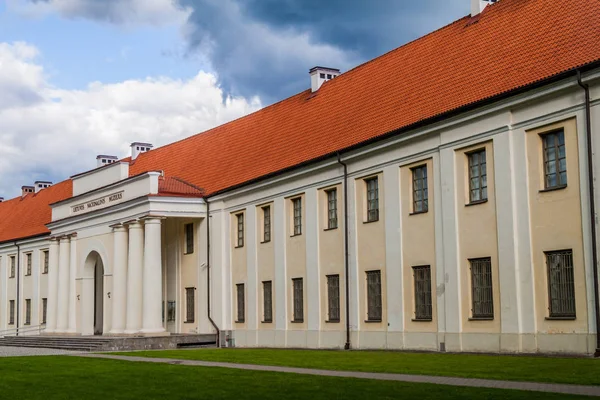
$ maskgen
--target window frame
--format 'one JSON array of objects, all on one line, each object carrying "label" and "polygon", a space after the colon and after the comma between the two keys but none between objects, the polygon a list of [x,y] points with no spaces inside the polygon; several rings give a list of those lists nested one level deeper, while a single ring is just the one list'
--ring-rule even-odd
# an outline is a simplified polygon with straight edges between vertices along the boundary
[{"label": "window frame", "polygon": [[[428,194],[429,190],[428,177],[428,167],[427,162],[410,168],[411,174],[411,178],[412,188],[411,192],[412,196],[412,210],[411,215],[414,215],[428,213],[429,209],[429,198]],[[424,171],[424,175],[419,178],[416,176],[418,171]],[[419,210],[417,208],[417,203],[421,203],[423,208]],[[417,200],[416,193],[421,193],[421,199]],[[417,183],[419,180],[421,183],[421,188],[417,189]]]},{"label": "window frame", "polygon": [[184,224],[185,242],[185,248],[184,255],[194,254],[194,225],[196,225],[193,222]]},{"label": "window frame", "polygon": [[[365,188],[366,214],[366,218],[365,223],[370,223],[379,221],[380,214],[379,193],[379,176],[371,176],[373,177],[364,178]],[[370,188],[369,185],[370,183],[374,183],[374,188]],[[374,198],[370,199],[370,194],[373,193],[373,197]]]},{"label": "window frame", "polygon": [[25,318],[24,325],[28,326],[31,325],[31,299],[25,299]]},{"label": "window frame", "polygon": [[11,255],[10,257],[9,255],[9,279],[14,279],[16,275],[16,257],[15,255]]},{"label": "window frame", "polygon": [[[381,270],[371,270],[369,271],[365,271],[366,279],[366,308],[367,318],[365,322],[383,322],[383,302],[382,287]],[[378,277],[375,282],[370,282],[369,278],[372,276]],[[375,293],[371,293],[374,284],[377,290]]]},{"label": "window frame", "polygon": [[46,324],[47,322],[47,298],[42,298],[42,315],[41,324]]},{"label": "window frame", "polygon": [[234,214],[236,218],[236,244],[235,248],[240,248],[244,247],[245,235],[245,226],[244,215],[243,211],[238,213]]},{"label": "window frame", "polygon": [[[575,279],[574,268],[573,249],[564,249],[562,250],[545,251],[544,253],[546,265],[546,275],[548,299],[548,315],[545,319],[552,320],[575,320],[577,317],[577,306],[576,302]],[[552,287],[551,277],[553,276],[550,270],[549,257],[553,255],[569,254],[570,258],[570,269],[565,274],[569,274],[570,282],[565,283],[570,286],[568,289],[572,295],[572,299],[567,299],[572,307],[572,312],[562,312],[552,311],[553,299],[552,295],[554,291]]]},{"label": "window frame", "polygon": [[[245,317],[246,313],[245,306],[246,308],[245,299],[245,283],[237,283],[236,286],[236,292],[237,296],[236,301],[236,319],[235,323],[245,323]],[[241,297],[240,294],[240,288],[241,290]]]},{"label": "window frame", "polygon": [[[546,132],[544,132],[539,134],[542,144],[542,157],[543,187],[542,191],[550,191],[564,189],[568,186],[568,170],[567,165],[566,142],[565,131],[563,127]],[[557,135],[557,137],[554,143],[555,157],[554,161],[555,165],[556,185],[550,186],[548,182],[548,176],[553,174],[548,174],[547,165],[551,162],[548,158],[546,142],[549,137]],[[564,171],[560,170],[560,160],[564,159],[565,167]],[[564,157],[560,157],[560,147],[563,146],[564,153]],[[565,182],[561,182],[561,175],[562,171],[565,175]],[[562,135],[562,139],[563,143],[560,146],[558,135]]]},{"label": "window frame", "polygon": [[294,323],[304,323],[304,293],[303,280],[302,276],[297,278],[292,278],[292,314],[293,318],[291,322]]},{"label": "window frame", "polygon": [[15,300],[9,300],[9,320],[8,325],[15,325]]},{"label": "window frame", "polygon": [[302,217],[303,217],[302,212],[302,196],[298,196],[291,199],[292,207],[292,228],[293,228],[291,236],[299,236],[303,234]]},{"label": "window frame", "polygon": [[[332,323],[339,323],[341,320],[340,288],[340,274],[332,274],[330,275],[326,275],[327,281],[327,314],[328,318],[325,322]],[[337,285],[332,285],[335,281]],[[335,292],[337,289],[337,293]]]},{"label": "window frame", "polygon": [[[195,321],[195,294],[196,288],[194,287],[187,287],[185,288],[186,298],[186,319],[183,323],[194,323]],[[190,297],[191,297],[191,301],[190,302]],[[191,296],[190,295],[191,292]]]},{"label": "window frame", "polygon": [[263,239],[261,243],[267,243],[271,241],[271,206],[269,205],[265,205],[267,206],[262,206],[261,209],[263,213]]},{"label": "window frame", "polygon": [[[495,316],[494,298],[493,267],[491,257],[481,257],[468,259],[470,271],[471,299],[471,316],[468,320],[494,320]],[[477,272],[474,271],[474,266],[480,266],[476,263],[483,263],[487,261],[489,268],[489,272],[479,273],[477,279],[475,279]],[[483,285],[476,287],[475,283],[482,283],[481,275],[485,281],[485,275],[489,276],[489,286]],[[491,308],[491,312],[483,310],[487,302]],[[489,301],[481,299],[484,298],[489,298]],[[489,290],[489,293],[483,293]]]},{"label": "window frame", "polygon": [[23,254],[25,255],[25,262],[26,266],[25,271],[25,276],[31,276],[32,274],[32,259],[33,255],[31,252]]},{"label": "window frame", "polygon": [[[417,321],[428,322],[433,320],[433,307],[431,273],[431,265],[412,266],[413,274],[414,307],[414,316],[413,321]],[[418,289],[420,281],[424,287],[425,285],[425,291],[420,293]],[[423,275],[429,275],[422,278],[424,279],[419,279],[418,274],[422,271],[424,271]],[[424,308],[424,313],[418,312]],[[422,300],[425,300],[423,304],[420,304]]]},{"label": "window frame", "polygon": [[42,253],[42,274],[48,274],[49,270],[49,250],[43,250]]},{"label": "window frame", "polygon": [[167,300],[167,323],[172,322],[176,322],[176,318],[177,314],[176,309],[177,311],[176,301],[174,300]]},{"label": "window frame", "polygon": [[[473,205],[485,203],[487,202],[489,197],[487,175],[487,147],[484,146],[465,153],[467,160],[468,193],[468,201],[467,205]],[[472,168],[476,165],[472,165],[472,161],[477,154],[479,159],[477,166],[479,169],[479,175],[475,176],[472,173]],[[477,179],[479,187],[477,188],[473,188],[473,179]],[[475,190],[479,195],[479,199],[473,200],[473,194]],[[485,173],[480,172],[483,164],[485,167]],[[485,197],[482,196],[485,188]],[[483,152],[483,163],[481,156]],[[485,187],[483,182],[485,176]]]},{"label": "window frame", "polygon": [[[272,281],[270,280],[262,282],[263,286],[263,318],[262,323],[273,323],[273,302]],[[266,295],[268,286],[268,296]],[[267,314],[267,309],[269,311]]]},{"label": "window frame", "polygon": [[331,188],[325,190],[326,199],[327,207],[326,206],[327,214],[327,228],[324,230],[334,230],[339,228],[338,207],[338,203],[337,188]]}]

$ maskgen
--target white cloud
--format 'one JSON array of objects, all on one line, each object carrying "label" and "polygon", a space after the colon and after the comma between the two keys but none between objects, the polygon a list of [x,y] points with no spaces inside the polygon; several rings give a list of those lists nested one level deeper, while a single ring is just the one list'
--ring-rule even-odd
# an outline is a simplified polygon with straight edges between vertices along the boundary
[{"label": "white cloud", "polygon": [[17,195],[21,185],[30,184],[36,179],[48,178],[55,181],[94,167],[96,154],[114,154],[121,157],[128,155],[130,141],[147,141],[159,146],[205,130],[258,109],[261,105],[258,98],[249,99],[227,97],[223,101],[223,92],[217,84],[217,78],[212,74],[201,72],[189,80],[178,80],[162,77],[131,80],[113,84],[90,83],[85,90],[69,90],[53,87],[45,77],[43,66],[37,63],[37,49],[24,43],[0,44],[0,151],[0,196],[8,197]]}]

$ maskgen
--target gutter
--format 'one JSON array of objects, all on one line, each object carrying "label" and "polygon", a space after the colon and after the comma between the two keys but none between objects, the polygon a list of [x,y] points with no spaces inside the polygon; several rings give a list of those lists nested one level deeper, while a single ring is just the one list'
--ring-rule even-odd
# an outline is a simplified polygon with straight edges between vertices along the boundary
[{"label": "gutter", "polygon": [[207,312],[208,318],[210,322],[216,331],[216,344],[217,348],[220,347],[220,330],[214,321],[211,316],[211,287],[210,270],[211,266],[210,262],[211,258],[210,245],[210,204],[207,198],[205,196],[204,201],[206,202],[207,212],[206,220],[207,222],[207,260],[206,264],[207,272]]},{"label": "gutter", "polygon": [[343,166],[344,172],[344,194],[343,192],[344,200],[344,231],[345,239],[344,237],[345,254],[344,258],[345,268],[345,292],[346,330],[346,342],[344,348],[346,350],[351,350],[350,327],[349,294],[349,237],[348,214],[348,182],[347,184],[348,171],[347,164],[342,161],[339,152],[337,155],[337,162]]},{"label": "gutter", "polygon": [[14,244],[17,248],[17,252],[16,279],[16,304],[15,309],[16,325],[15,323],[16,329],[16,336],[20,335],[19,334],[19,318],[20,312],[19,314],[20,296],[20,262],[21,258],[20,249],[20,245],[15,240]]},{"label": "gutter", "polygon": [[581,71],[577,69],[577,81],[579,85],[585,91],[585,115],[586,137],[587,162],[588,172],[589,200],[590,219],[592,246],[593,279],[594,283],[595,312],[596,328],[596,349],[593,357],[600,357],[600,302],[598,276],[598,258],[597,243],[596,220],[595,202],[594,181],[593,156],[592,136],[591,127],[591,110],[589,85],[583,83],[581,77]]}]

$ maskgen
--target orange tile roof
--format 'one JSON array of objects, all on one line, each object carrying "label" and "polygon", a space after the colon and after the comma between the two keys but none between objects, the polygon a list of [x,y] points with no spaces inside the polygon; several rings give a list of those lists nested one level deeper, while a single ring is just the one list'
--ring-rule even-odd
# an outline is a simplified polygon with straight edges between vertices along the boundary
[{"label": "orange tile roof", "polygon": [[[600,60],[600,8],[597,1],[565,0],[502,0],[486,8],[477,18],[466,17],[364,64],[326,83],[314,95],[308,90],[242,118],[172,144],[142,154],[131,163],[130,176],[153,170],[163,170],[168,177],[175,177],[214,193],[290,168],[422,123],[426,123],[489,99],[495,99]],[[40,196],[26,209],[15,199],[0,205],[0,241],[47,231],[43,224],[50,222],[49,203],[69,196],[62,192],[50,202]],[[8,215],[12,222],[6,224],[2,214]]]},{"label": "orange tile roof", "polygon": [[204,195],[204,191],[202,189],[182,180],[175,177],[160,177],[159,179],[158,196],[192,197],[201,197]]}]

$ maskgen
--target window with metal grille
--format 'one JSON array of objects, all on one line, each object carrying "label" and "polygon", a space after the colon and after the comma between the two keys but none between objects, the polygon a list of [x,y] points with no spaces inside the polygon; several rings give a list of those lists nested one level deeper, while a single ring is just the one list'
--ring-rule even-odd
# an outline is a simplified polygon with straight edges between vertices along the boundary
[{"label": "window with metal grille", "polygon": [[340,322],[340,300],[339,279],[339,275],[328,275],[327,278],[328,302],[328,322]]},{"label": "window with metal grille", "polygon": [[470,203],[482,202],[487,200],[487,178],[486,155],[486,150],[482,149],[468,154],[469,174],[469,196]]},{"label": "window with metal grille", "polygon": [[470,259],[472,299],[472,318],[492,319],[494,317],[493,302],[492,270],[491,263],[491,258],[480,258],[476,259]]},{"label": "window with metal grille", "polygon": [[186,323],[191,323],[195,321],[195,288],[191,287],[193,288],[186,288]]},{"label": "window with metal grille", "polygon": [[374,177],[365,180],[367,192],[367,222],[373,222],[379,220],[379,201],[378,182],[378,178]]},{"label": "window with metal grille", "polygon": [[47,298],[42,298],[42,319],[41,323],[44,324],[46,324],[47,316]]},{"label": "window with metal grille", "polygon": [[263,208],[262,206],[263,216],[263,242],[270,242],[271,238],[271,207],[269,206],[264,206]]},{"label": "window with metal grille", "polygon": [[562,130],[542,135],[545,178],[545,188],[550,189],[564,187],[567,185],[567,177],[566,154],[564,134],[564,130]]},{"label": "window with metal grille", "polygon": [[241,213],[236,215],[237,221],[237,247],[243,247],[244,245],[244,215],[245,214]]},{"label": "window with metal grille", "polygon": [[415,320],[430,321],[432,320],[432,309],[431,286],[431,268],[428,266],[417,266],[413,267],[415,300]]},{"label": "window with metal grille", "polygon": [[381,283],[381,271],[377,270],[375,271],[366,271],[367,279],[367,321],[382,321],[382,306]]},{"label": "window with metal grille", "polygon": [[30,325],[31,323],[31,299],[26,299],[25,302],[25,325]]},{"label": "window with metal grille", "polygon": [[326,190],[327,198],[328,220],[328,229],[334,229],[338,228],[337,204],[337,189],[332,189],[327,191]]},{"label": "window with metal grille", "polygon": [[10,256],[10,278],[14,278],[15,276],[15,260],[16,262],[15,256]]},{"label": "window with metal grille", "polygon": [[304,322],[303,294],[303,278],[292,278],[293,288],[293,322]]},{"label": "window with metal grille", "polygon": [[15,300],[10,300],[9,303],[9,325],[14,325],[15,321]]},{"label": "window with metal grille", "polygon": [[175,322],[176,318],[176,301],[167,301],[167,322]]},{"label": "window with metal grille", "polygon": [[28,276],[32,274],[32,255],[33,254],[29,253],[25,255],[26,257],[26,276]]},{"label": "window with metal grille", "polygon": [[293,216],[294,228],[293,235],[301,235],[302,233],[302,199],[300,198],[296,198],[292,200],[293,206]]},{"label": "window with metal grille", "polygon": [[241,323],[245,322],[245,290],[243,282],[242,284],[238,284],[236,285],[237,291],[237,321],[235,322]]},{"label": "window with metal grille", "polygon": [[263,284],[263,322],[270,323],[272,322],[272,281],[264,281]]},{"label": "window with metal grille", "polygon": [[185,224],[185,231],[186,245],[185,254],[192,254],[194,251],[194,224],[192,223],[188,223],[190,224]]},{"label": "window with metal grille", "polygon": [[47,251],[43,251],[43,274],[47,274],[48,273],[49,261],[49,252]]},{"label": "window with metal grille", "polygon": [[423,165],[413,168],[412,169],[413,191],[413,213],[424,213],[428,211],[428,193],[427,170],[427,165]]},{"label": "window with metal grille", "polygon": [[548,280],[549,314],[549,318],[563,318],[574,319],[576,315],[573,258],[572,250],[563,250],[565,251],[545,252],[546,258]]}]

